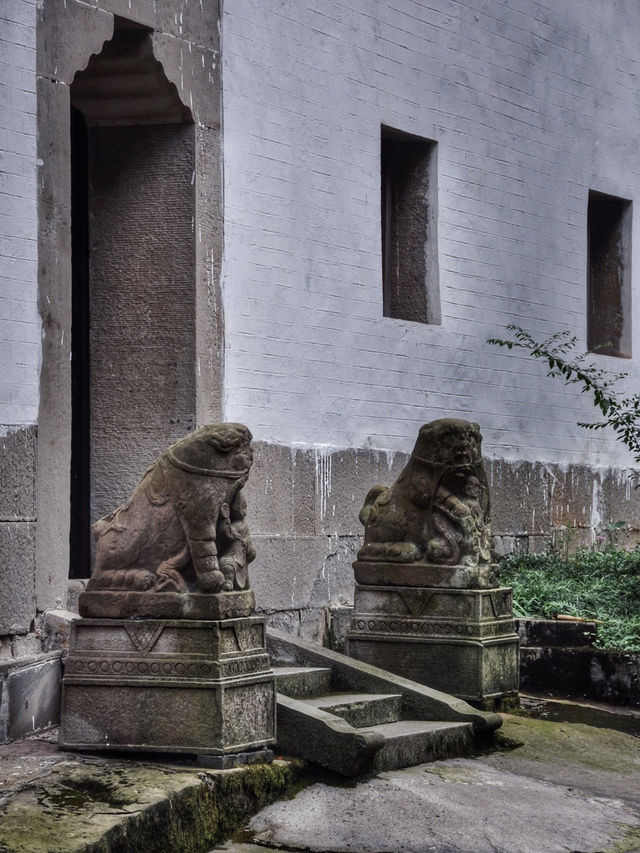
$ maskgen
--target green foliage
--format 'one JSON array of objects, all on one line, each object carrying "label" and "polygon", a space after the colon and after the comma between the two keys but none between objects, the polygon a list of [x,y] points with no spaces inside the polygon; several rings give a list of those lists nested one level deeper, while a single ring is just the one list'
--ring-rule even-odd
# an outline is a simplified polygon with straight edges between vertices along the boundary
[{"label": "green foliage", "polygon": [[617,390],[622,380],[627,379],[628,373],[612,373],[598,367],[589,357],[588,353],[573,355],[577,342],[576,336],[565,330],[555,334],[541,342],[536,341],[531,334],[513,323],[506,328],[513,333],[513,339],[490,338],[487,342],[509,349],[522,348],[533,357],[547,362],[549,376],[562,378],[566,384],[579,384],[583,393],[592,394],[594,406],[599,409],[603,416],[601,420],[593,423],[578,423],[583,428],[595,430],[611,427],[619,440],[632,452],[636,463],[640,466],[640,392],[630,395],[620,394]]},{"label": "green foliage", "polygon": [[514,588],[514,612],[517,617],[554,618],[558,613],[602,621],[598,628],[597,647],[640,653],[640,545],[632,551],[621,550],[613,540],[621,523],[614,523],[613,530],[605,531],[605,538],[610,537],[610,541],[601,548],[580,548],[572,556],[566,552],[566,547],[543,554],[527,554],[510,556],[501,564],[500,582]]},{"label": "green foliage", "polygon": [[[577,531],[568,524],[559,547],[546,554],[513,556],[504,561],[501,570],[501,582],[514,587],[514,611],[517,616],[551,618],[559,613],[599,620],[597,646],[604,648],[640,652],[640,547],[628,552],[617,547],[617,536],[625,522],[613,522],[606,524],[596,548],[580,548],[573,555]],[[491,338],[488,342],[509,349],[522,348],[534,358],[546,361],[549,376],[562,378],[566,384],[578,384],[583,392],[591,395],[603,418],[595,423],[578,423],[582,427],[595,430],[611,427],[617,437],[631,452],[640,467],[640,392],[626,396],[617,390],[628,373],[611,373],[597,366],[587,353],[574,354],[578,339],[568,331],[562,331],[540,342],[518,325],[509,325],[508,330],[514,334],[512,339]],[[640,486],[640,471],[632,474]]]}]

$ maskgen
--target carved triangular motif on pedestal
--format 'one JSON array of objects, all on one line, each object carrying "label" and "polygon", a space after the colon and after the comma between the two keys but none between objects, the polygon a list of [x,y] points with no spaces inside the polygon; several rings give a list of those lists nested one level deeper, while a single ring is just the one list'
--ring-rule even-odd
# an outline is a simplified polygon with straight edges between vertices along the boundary
[{"label": "carved triangular motif on pedestal", "polygon": [[509,593],[502,590],[490,593],[491,603],[495,619],[501,616],[509,615],[510,611],[509,604]]},{"label": "carved triangular motif on pedestal", "polygon": [[436,591],[430,590],[419,591],[415,590],[410,592],[400,592],[399,595],[405,605],[411,616],[418,617],[422,616],[426,613],[430,603]]},{"label": "carved triangular motif on pedestal", "polygon": [[243,643],[242,645],[241,637],[236,627],[237,626],[232,626],[232,630],[235,641],[237,648],[240,652],[244,652]]},{"label": "carved triangular motif on pedestal", "polygon": [[145,622],[133,623],[125,623],[124,627],[130,639],[142,657],[147,656],[157,641],[165,626],[164,622],[158,623],[154,621],[153,625]]}]

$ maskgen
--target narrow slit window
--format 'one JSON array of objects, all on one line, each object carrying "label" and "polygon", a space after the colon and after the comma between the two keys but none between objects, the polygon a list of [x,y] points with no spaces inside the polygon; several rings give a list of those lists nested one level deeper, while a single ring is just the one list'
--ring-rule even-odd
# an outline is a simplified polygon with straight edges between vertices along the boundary
[{"label": "narrow slit window", "polygon": [[437,144],[432,141],[383,127],[381,137],[381,202],[382,224],[383,316],[425,323],[439,324],[441,320],[439,290],[437,239]]},{"label": "narrow slit window", "polygon": [[590,191],[588,206],[588,263],[587,296],[588,302],[587,333],[587,344],[590,351],[616,357],[631,358],[631,202],[612,196]]}]

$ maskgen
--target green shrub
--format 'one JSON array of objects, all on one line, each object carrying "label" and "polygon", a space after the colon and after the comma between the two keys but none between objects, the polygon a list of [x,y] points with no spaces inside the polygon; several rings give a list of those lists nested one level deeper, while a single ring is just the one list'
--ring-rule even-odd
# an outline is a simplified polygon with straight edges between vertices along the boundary
[{"label": "green shrub", "polygon": [[640,652],[640,545],[630,552],[609,543],[600,549],[582,548],[572,555],[553,550],[545,554],[525,554],[508,557],[501,565],[500,577],[501,583],[514,588],[514,612],[517,617],[550,618],[564,614],[601,621],[598,630],[597,647]]}]

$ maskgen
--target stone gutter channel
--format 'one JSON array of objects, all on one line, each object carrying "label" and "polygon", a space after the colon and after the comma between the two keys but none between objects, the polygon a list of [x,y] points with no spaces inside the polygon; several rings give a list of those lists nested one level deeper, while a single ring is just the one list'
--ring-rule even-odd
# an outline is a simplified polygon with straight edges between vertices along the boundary
[{"label": "stone gutter channel", "polygon": [[110,756],[59,751],[57,744],[57,730],[52,730],[0,746],[0,852],[6,853],[129,853],[133,851],[158,852],[204,853],[229,836],[252,814],[299,785],[304,766],[302,762],[278,760],[271,764],[220,771],[202,769],[182,758],[174,760],[167,756],[141,760],[114,754]]}]

